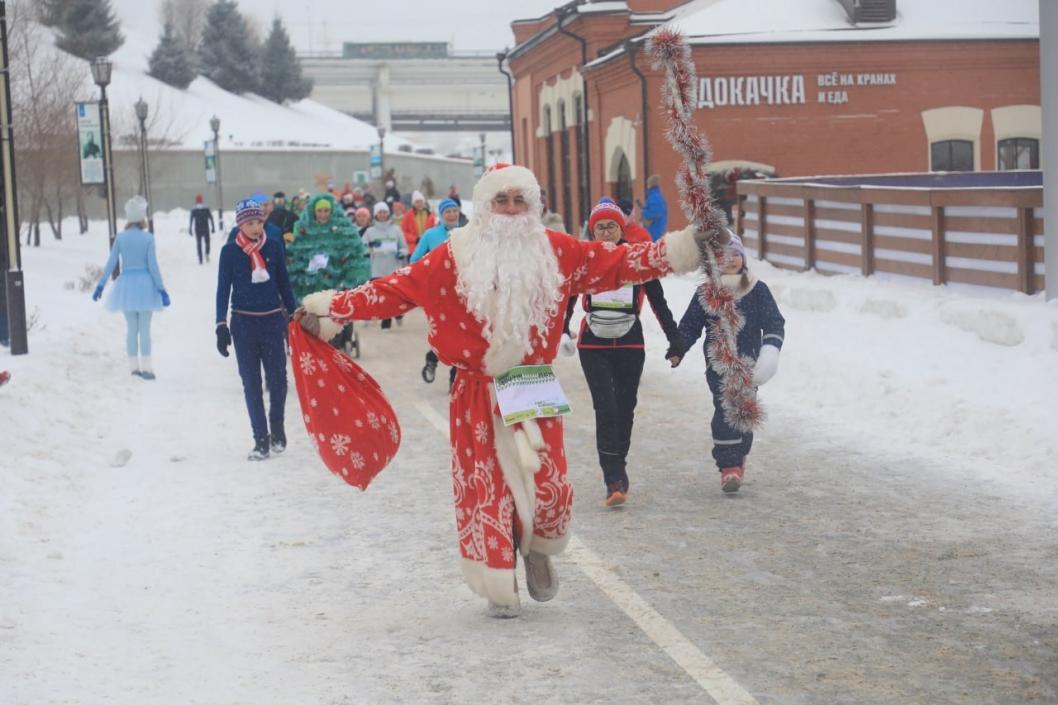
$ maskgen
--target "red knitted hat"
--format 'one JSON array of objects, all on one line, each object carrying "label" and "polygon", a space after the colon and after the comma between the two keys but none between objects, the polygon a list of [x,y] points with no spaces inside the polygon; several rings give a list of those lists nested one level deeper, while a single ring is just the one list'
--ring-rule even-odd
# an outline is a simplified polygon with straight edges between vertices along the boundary
[{"label": "red knitted hat", "polygon": [[589,233],[593,233],[595,225],[598,221],[606,219],[615,221],[621,228],[623,233],[626,220],[625,216],[616,203],[609,199],[603,199],[593,208],[590,214],[588,224]]}]

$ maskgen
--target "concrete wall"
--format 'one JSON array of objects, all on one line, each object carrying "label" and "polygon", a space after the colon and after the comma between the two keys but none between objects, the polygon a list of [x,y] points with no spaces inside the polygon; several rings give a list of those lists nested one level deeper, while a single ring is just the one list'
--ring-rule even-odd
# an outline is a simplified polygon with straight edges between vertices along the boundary
[{"label": "concrete wall", "polygon": [[[221,153],[222,186],[225,212],[230,212],[235,201],[257,191],[272,193],[281,189],[291,196],[302,188],[314,192],[324,189],[329,179],[340,190],[346,182],[353,183],[355,171],[370,171],[367,152],[303,151],[273,151],[265,152],[231,151]],[[151,151],[150,156],[152,208],[163,211],[178,208],[190,208],[196,194],[201,192],[212,209],[217,207],[217,187],[206,183],[203,153],[196,151]],[[472,162],[420,155],[386,153],[384,164],[385,169],[395,168],[401,194],[420,188],[425,177],[433,181],[436,199],[445,196],[450,185],[455,184],[462,196],[469,198],[475,181]],[[116,201],[120,221],[125,200],[138,191],[140,159],[137,151],[115,152]],[[91,193],[86,200],[90,217],[105,217],[105,201]],[[382,194],[376,182],[372,187],[377,196]]]}]

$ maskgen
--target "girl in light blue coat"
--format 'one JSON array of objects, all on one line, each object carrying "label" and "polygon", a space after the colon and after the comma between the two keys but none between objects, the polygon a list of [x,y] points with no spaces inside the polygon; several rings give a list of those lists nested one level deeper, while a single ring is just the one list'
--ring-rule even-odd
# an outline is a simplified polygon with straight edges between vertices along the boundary
[{"label": "girl in light blue coat", "polygon": [[125,203],[125,213],[129,223],[126,229],[117,235],[108,260],[92,298],[97,302],[101,297],[106,283],[121,258],[121,272],[105,304],[106,310],[123,312],[127,322],[127,349],[131,373],[147,380],[155,379],[151,361],[150,323],[153,312],[171,304],[163,283],[156,256],[154,234],[143,229],[147,218],[147,201],[138,194]]}]

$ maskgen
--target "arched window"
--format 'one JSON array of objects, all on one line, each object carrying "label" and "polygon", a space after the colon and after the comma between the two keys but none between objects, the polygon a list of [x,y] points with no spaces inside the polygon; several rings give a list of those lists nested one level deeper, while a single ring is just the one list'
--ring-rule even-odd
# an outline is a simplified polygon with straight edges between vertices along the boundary
[{"label": "arched window", "polygon": [[1011,138],[998,141],[998,170],[1024,169],[1039,169],[1039,140],[1031,138]]},{"label": "arched window", "polygon": [[567,232],[573,232],[571,225],[573,215],[572,210],[572,190],[570,176],[571,171],[570,164],[571,155],[569,133],[566,118],[566,106],[564,100],[559,100],[557,105],[560,142],[560,159],[562,178],[563,202],[562,214],[565,226]]},{"label": "arched window", "polygon": [[576,123],[579,128],[577,143],[578,185],[578,193],[580,222],[586,222],[589,216],[590,207],[588,189],[588,176],[587,151],[586,147],[588,126],[584,114],[582,98],[578,94],[575,98],[575,109]]},{"label": "arched window", "polygon": [[624,199],[633,200],[633,184],[632,180],[631,167],[626,155],[622,151],[617,167],[617,177],[615,190],[617,200]]},{"label": "arched window", "polygon": [[546,106],[544,110],[544,127],[546,134],[546,147],[547,175],[548,181],[546,203],[547,210],[554,211],[556,200],[554,150],[554,143],[552,125],[552,116],[550,106]]},{"label": "arched window", "polygon": [[968,140],[946,140],[937,142],[931,143],[931,171],[974,171],[974,143]]}]

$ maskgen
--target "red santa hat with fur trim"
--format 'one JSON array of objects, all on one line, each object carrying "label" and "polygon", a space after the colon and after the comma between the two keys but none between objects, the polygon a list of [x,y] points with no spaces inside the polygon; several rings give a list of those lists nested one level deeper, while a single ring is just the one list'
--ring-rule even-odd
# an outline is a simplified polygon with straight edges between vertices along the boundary
[{"label": "red santa hat with fur trim", "polygon": [[503,163],[497,163],[487,169],[474,187],[473,198],[475,213],[488,213],[491,209],[491,201],[498,193],[514,190],[520,191],[529,205],[529,212],[535,215],[540,215],[542,206],[540,186],[533,172],[522,166]]}]

